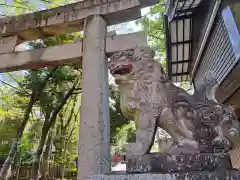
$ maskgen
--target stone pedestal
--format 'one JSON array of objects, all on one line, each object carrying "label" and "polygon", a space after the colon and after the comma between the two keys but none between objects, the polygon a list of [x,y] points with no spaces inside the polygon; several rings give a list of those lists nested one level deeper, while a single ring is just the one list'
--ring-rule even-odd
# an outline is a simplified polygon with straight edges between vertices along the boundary
[{"label": "stone pedestal", "polygon": [[132,156],[132,157],[128,159],[127,166],[127,172],[130,173],[158,173],[181,172],[204,171],[211,171],[211,172],[217,169],[223,168],[226,169],[231,169],[232,167],[230,159],[230,156],[227,154],[213,154],[209,153],[193,154],[189,154],[171,155],[160,153],[152,153],[154,154],[150,154],[141,156]]},{"label": "stone pedestal", "polygon": [[117,174],[99,175],[95,175],[88,178],[86,179],[89,180],[239,180],[240,178],[240,172],[235,170],[231,170],[233,171],[215,172],[208,172],[202,171],[204,172],[199,171],[199,172],[180,173],[176,173],[156,174],[123,174],[125,173],[120,174],[116,173]]},{"label": "stone pedestal", "polygon": [[232,169],[232,167],[229,155],[225,153],[219,154],[208,153],[194,154],[189,154],[171,155],[159,153],[150,154],[141,156],[133,156],[130,158],[128,158],[127,167],[127,172],[114,172],[102,175],[97,175],[87,178],[87,180],[240,180],[240,171]]}]

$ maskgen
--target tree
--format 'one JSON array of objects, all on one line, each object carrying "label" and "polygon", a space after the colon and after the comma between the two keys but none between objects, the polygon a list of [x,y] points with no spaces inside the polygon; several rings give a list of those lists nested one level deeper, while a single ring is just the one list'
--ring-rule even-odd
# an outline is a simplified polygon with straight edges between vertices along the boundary
[{"label": "tree", "polygon": [[[81,76],[81,70],[74,67],[66,66],[62,66],[57,68],[53,76],[52,81],[49,81],[48,86],[44,90],[40,96],[39,101],[39,106],[44,115],[44,122],[41,135],[40,141],[38,147],[34,156],[32,174],[32,179],[38,179],[39,177],[40,159],[42,155],[44,146],[46,142],[48,133],[49,131],[55,123],[58,115],[61,111],[61,110],[70,98],[77,93],[78,95],[81,91],[80,84]],[[52,37],[48,38],[42,42],[39,43],[33,42],[28,43],[36,48],[41,48],[46,46],[48,47],[56,45],[60,43],[70,42],[82,35],[79,33],[71,33],[57,37]]]},{"label": "tree", "polygon": [[76,125],[78,121],[79,108],[81,108],[76,104],[80,104],[79,101],[80,98],[77,96],[73,98],[72,103],[70,100],[66,105],[64,109],[59,113],[59,119],[57,129],[57,134],[55,142],[56,143],[57,155],[57,160],[60,164],[61,178],[64,178],[64,173],[66,169],[67,161],[68,158],[72,161],[76,158],[74,157],[68,157],[68,152],[72,153],[72,149],[67,147],[69,146],[68,145],[71,141]]},{"label": "tree", "polygon": [[111,132],[110,139],[111,145],[117,145],[118,141],[117,136],[118,133],[125,124],[129,124],[130,120],[129,120],[123,116],[123,115],[120,108],[120,93],[116,85],[110,85],[110,104],[109,108],[110,116],[110,134]]},{"label": "tree", "polygon": [[[63,101],[57,106],[53,108],[60,110],[64,103],[71,96],[67,94],[63,94],[67,91],[61,91],[66,89],[64,86],[68,87],[71,86],[71,82],[76,76],[80,77],[81,71],[80,71],[74,67],[70,67],[64,66],[65,67],[48,68],[44,68],[37,70],[29,70],[24,72],[24,79],[19,82],[14,79],[21,91],[16,92],[26,99],[30,98],[27,105],[23,105],[22,109],[26,109],[25,112],[22,123],[18,130],[19,133],[17,134],[16,139],[12,145],[12,148],[6,161],[1,171],[0,177],[5,178],[10,167],[16,154],[18,147],[20,141],[24,130],[28,122],[30,114],[33,110],[34,105],[38,102],[43,102],[38,105],[51,104],[52,100],[60,99]],[[79,33],[71,33],[58,37],[51,37],[42,42],[32,41],[28,43],[34,48],[39,48],[56,45],[59,43],[64,44],[62,43],[70,42],[82,35]],[[45,116],[45,118],[50,118],[50,124],[47,123],[43,124],[43,129],[41,139],[41,145],[39,145],[39,150],[44,145],[47,135],[48,131],[52,125],[56,118],[58,112],[54,111],[52,112],[55,117],[49,115],[50,113],[47,114],[50,116]],[[42,151],[38,150],[37,160],[39,158]],[[36,166],[36,162],[34,168],[39,170],[39,166]],[[44,106],[40,106],[41,110],[43,111]],[[51,94],[50,92],[56,92]],[[74,87],[77,85],[75,83]],[[55,86],[51,85],[55,84]],[[70,74],[67,76],[65,75]]]},{"label": "tree", "polygon": [[163,4],[165,0],[159,0],[159,3],[149,9],[151,10],[139,20],[138,19],[137,24],[140,24],[148,36],[149,38],[149,42],[152,48],[157,52],[157,56],[162,59],[165,59],[166,55],[165,44],[164,23],[163,14],[165,11],[165,6],[163,6]]},{"label": "tree", "polygon": [[21,121],[20,121],[21,119],[17,117],[11,116],[5,116],[4,115],[3,120],[1,120],[0,130],[1,134],[0,143],[1,155],[2,157],[6,157],[7,156],[12,144],[12,140],[14,137],[14,130],[15,132],[18,128]]},{"label": "tree", "polygon": [[111,86],[110,84],[110,104],[109,108],[110,114],[110,139],[112,148],[115,149],[125,152],[127,143],[132,142],[134,141],[135,137],[135,125],[133,121],[124,117],[121,111],[120,104],[120,93],[117,86],[112,84]]},{"label": "tree", "polygon": [[[16,93],[22,98],[26,100],[21,109],[24,113],[22,119],[23,119],[18,129],[18,132],[15,139],[1,172],[0,177],[5,179],[19,147],[19,143],[21,142],[21,146],[25,151],[24,153],[25,159],[31,159],[27,150],[34,148],[33,146],[28,146],[28,141],[35,138],[35,139],[40,141],[38,147],[37,152],[35,155],[33,166],[33,176],[35,175],[39,168],[40,157],[42,153],[42,150],[46,140],[48,132],[55,123],[59,112],[71,96],[76,93],[74,91],[80,83],[79,83],[81,71],[74,67],[68,67],[49,68],[43,68],[39,70],[30,70],[24,73],[24,80],[18,81],[14,79],[15,82],[20,90],[22,90]],[[38,6],[34,5],[33,1],[26,3],[26,1],[18,1],[14,0],[12,1],[6,1],[6,4],[0,4],[0,6],[4,5],[6,11],[2,13],[8,15],[19,15],[37,10]],[[79,33],[71,33],[57,37],[51,37],[46,39],[42,42],[32,41],[28,44],[34,47],[32,48],[39,48],[71,42],[77,37],[82,35]],[[39,119],[34,123],[38,129],[41,128],[41,133],[35,133],[30,130],[24,134],[24,131],[28,125],[29,120],[31,118],[31,113],[34,114],[37,112],[45,113],[44,114],[45,119],[42,125],[39,124]],[[44,3],[46,8],[53,8],[63,3],[68,3],[72,1],[61,0],[49,1],[42,0]],[[2,124],[0,128],[4,128],[11,121],[5,117],[4,125]],[[43,77],[48,77],[48,73],[54,76],[54,77],[49,76],[49,80]],[[39,110],[34,110],[34,106],[38,106]],[[52,106],[47,106],[53,102],[54,102]],[[6,147],[6,152],[8,151],[9,147]],[[13,137],[4,137],[8,139]],[[10,133],[7,131],[6,135]],[[17,76],[11,76],[15,78]],[[19,121],[16,121],[18,125]],[[73,128],[72,132],[75,132]],[[79,95],[80,91],[77,92]],[[48,93],[53,92],[55,93]]]},{"label": "tree", "polygon": [[[23,119],[17,131],[16,137],[15,138],[12,144],[11,149],[6,160],[5,161],[0,173],[0,179],[6,179],[7,176],[12,164],[16,154],[18,150],[19,143],[22,137],[25,128],[29,119],[30,114],[32,111],[33,106],[35,102],[39,100],[39,96],[48,82],[52,75],[56,69],[52,69],[49,73],[42,74],[44,70],[42,71],[30,70],[28,76],[26,77],[32,77],[31,82],[32,83],[27,83],[30,81],[23,81],[22,86],[26,88],[26,90],[27,94],[25,94],[29,99],[27,104],[25,105],[24,116],[23,114]],[[21,92],[17,92],[21,94],[23,93]]]},{"label": "tree", "polygon": [[60,98],[59,99],[58,105],[50,111],[48,109],[45,113],[45,119],[42,130],[42,135],[33,161],[32,177],[33,179],[37,179],[40,177],[38,177],[40,165],[40,160],[47,137],[47,135],[50,129],[55,122],[58,114],[61,110],[62,108],[74,92],[74,91],[76,88],[79,81],[77,79],[69,90]]}]

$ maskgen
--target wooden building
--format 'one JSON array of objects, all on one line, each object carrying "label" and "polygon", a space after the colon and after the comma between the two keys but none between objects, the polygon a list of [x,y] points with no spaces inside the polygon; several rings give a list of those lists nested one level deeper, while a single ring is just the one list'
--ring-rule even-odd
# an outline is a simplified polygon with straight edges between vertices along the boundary
[{"label": "wooden building", "polygon": [[[216,93],[217,100],[223,103],[233,106],[239,118],[240,118],[240,65],[239,61],[240,57],[240,1],[234,0],[167,0],[167,9],[165,15],[165,29],[166,37],[167,59],[167,69],[169,78],[176,82],[183,81],[191,81],[193,84],[195,89],[199,88],[204,82],[204,77],[205,73],[210,71],[215,74],[220,85]],[[233,158],[233,163],[235,167],[240,167],[240,148],[236,148],[231,154]]]}]

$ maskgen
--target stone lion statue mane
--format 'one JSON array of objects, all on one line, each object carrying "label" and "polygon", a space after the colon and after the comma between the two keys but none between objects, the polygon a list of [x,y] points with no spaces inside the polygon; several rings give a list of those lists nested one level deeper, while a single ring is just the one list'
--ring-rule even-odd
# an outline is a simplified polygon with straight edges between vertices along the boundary
[{"label": "stone lion statue mane", "polygon": [[239,133],[239,129],[236,115],[230,107],[217,103],[214,97],[210,97],[206,90],[207,88],[202,88],[202,91],[198,91],[192,96],[184,90],[176,86],[169,80],[160,63],[154,60],[154,52],[151,48],[138,46],[133,50],[122,51],[112,55],[109,62],[109,67],[111,74],[115,77],[115,81],[119,86],[121,97],[121,108],[123,115],[130,119],[134,119],[136,126],[136,143],[129,143],[128,151],[128,155],[141,155],[149,153],[154,139],[157,127],[160,127],[170,134],[173,140],[173,144],[167,152],[172,154],[185,153],[190,153],[228,151],[233,144],[233,140]]}]

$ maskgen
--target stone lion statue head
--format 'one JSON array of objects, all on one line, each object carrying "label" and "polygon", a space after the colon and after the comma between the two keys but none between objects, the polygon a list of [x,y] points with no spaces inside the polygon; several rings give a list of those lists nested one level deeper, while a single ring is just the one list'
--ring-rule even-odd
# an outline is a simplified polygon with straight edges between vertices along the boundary
[{"label": "stone lion statue head", "polygon": [[[155,52],[150,47],[146,46],[137,46],[135,49],[123,51],[113,54],[113,55],[110,59],[108,66],[111,74],[114,76],[116,84],[120,85],[132,83],[132,81],[139,79],[141,76],[149,70],[150,72],[153,65],[153,64],[158,62],[154,61]],[[165,74],[162,67],[160,63],[157,64],[159,65],[161,72],[159,72],[163,75],[166,75]]]}]

